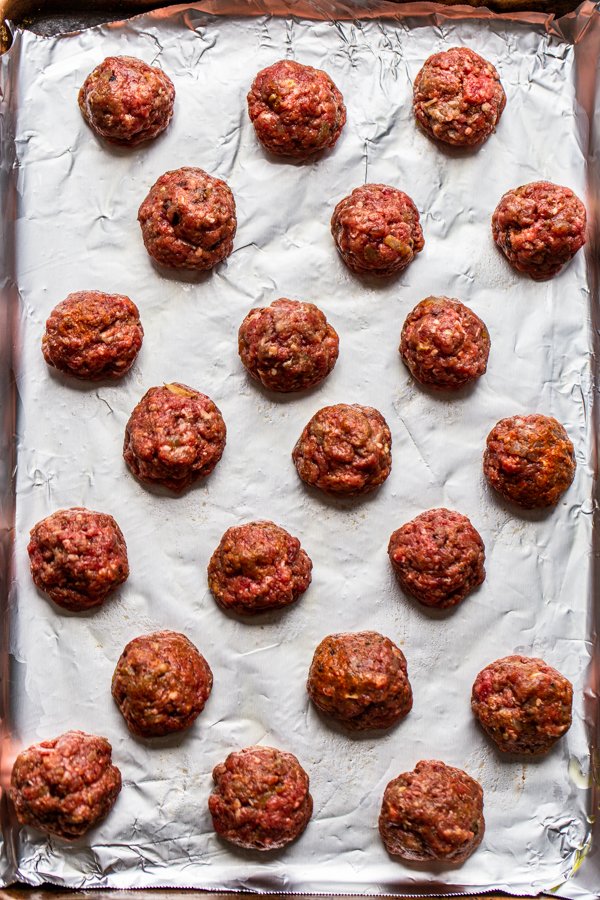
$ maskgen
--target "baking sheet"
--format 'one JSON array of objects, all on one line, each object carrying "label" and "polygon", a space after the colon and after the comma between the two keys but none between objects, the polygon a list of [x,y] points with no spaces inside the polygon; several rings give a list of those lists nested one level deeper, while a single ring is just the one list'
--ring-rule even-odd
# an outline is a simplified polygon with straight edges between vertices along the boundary
[{"label": "baking sheet", "polygon": [[[2,66],[2,91],[16,109],[16,275],[19,287],[16,372],[19,403],[14,579],[10,599],[12,750],[74,727],[108,736],[125,783],[111,816],[86,838],[69,845],[4,823],[5,836],[19,863],[16,872],[5,853],[5,879],[79,887],[191,887],[288,892],[457,893],[494,888],[527,894],[557,888],[566,896],[596,896],[600,866],[590,847],[592,813],[589,744],[595,711],[592,682],[593,334],[590,312],[595,289],[582,252],[555,281],[538,285],[515,274],[492,245],[490,215],[505,189],[544,177],[585,194],[589,135],[578,62],[597,24],[590,6],[558,25],[540,16],[498,17],[415,5],[388,19],[338,21],[210,16],[195,4],[148,15],[52,40],[20,32]],[[482,847],[461,867],[407,866],[387,856],[377,836],[377,816],[385,784],[422,758],[441,758],[479,778],[485,791],[487,833]],[[232,749],[263,742],[294,751],[310,774],[316,812],[303,838],[283,851],[267,855],[234,850],[213,835],[206,805],[213,767]],[[224,459],[209,479],[178,499],[147,490],[132,479],[121,460],[122,435],[131,410],[148,386],[176,379],[212,396],[229,426]],[[316,715],[303,689],[314,646],[328,632],[376,629],[396,640],[406,654],[416,702],[409,717],[385,736],[350,737]],[[165,627],[183,631],[201,648],[216,675],[213,694],[196,725],[183,736],[150,742],[132,739],[110,697],[111,672],[125,643],[140,633]],[[120,593],[97,612],[75,616],[55,610],[31,584],[26,549],[29,527],[57,508],[79,504],[114,514],[127,539],[132,574]],[[236,197],[239,224],[233,256],[209,276],[158,273],[144,250],[136,220],[138,205],[160,173],[182,165],[198,165],[228,181]],[[498,755],[474,725],[468,704],[474,675],[493,658],[515,652],[542,656],[574,681],[574,726],[550,755],[534,762]],[[345,95],[349,122],[334,152],[306,164],[273,161],[257,146],[245,109],[245,94],[256,70],[286,56],[327,69]],[[314,561],[313,584],[295,608],[243,623],[218,611],[206,587],[205,565],[228,525],[269,517],[297,535]],[[469,515],[487,548],[487,582],[451,615],[427,613],[402,596],[390,572],[386,551],[390,531],[423,510],[441,504]],[[118,385],[79,385],[46,369],[39,346],[47,313],[68,292],[87,288],[127,293],[138,303],[145,331],[144,348],[131,374]],[[236,332],[248,309],[281,296],[317,301],[340,334],[340,359],[330,378],[319,388],[295,398],[270,395],[250,383],[237,357]],[[478,153],[465,154],[437,149],[414,127],[410,105],[412,80],[428,54],[463,42],[493,61],[499,69],[509,102],[497,133]],[[383,489],[361,501],[327,500],[300,485],[289,454],[305,422],[321,405],[354,401],[379,407],[393,431],[393,470]],[[490,495],[480,472],[486,433],[500,417],[538,410],[563,421],[575,445],[578,467],[574,484],[553,513],[516,513]],[[388,181],[411,194],[422,214],[426,249],[399,279],[381,285],[352,277],[336,255],[327,224],[335,202],[363,181]],[[488,373],[472,391],[451,400],[424,392],[411,381],[396,352],[402,320],[418,300],[435,292],[461,298],[486,321],[493,341]],[[153,144],[131,152],[97,141],[81,120],[75,97],[86,74],[108,54],[131,54],[164,67],[178,90],[175,116],[168,132]]]}]

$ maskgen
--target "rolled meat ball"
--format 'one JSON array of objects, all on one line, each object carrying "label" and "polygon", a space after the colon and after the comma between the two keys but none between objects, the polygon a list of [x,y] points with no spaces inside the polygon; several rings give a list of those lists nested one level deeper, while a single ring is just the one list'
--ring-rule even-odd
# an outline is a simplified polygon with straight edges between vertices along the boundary
[{"label": "rolled meat ball", "polygon": [[413,93],[413,108],[416,119],[427,134],[434,139],[453,146],[471,147],[480,145],[494,132],[506,104],[506,98],[498,73],[492,64],[467,47],[456,47],[432,55],[427,60],[415,78]]},{"label": "rolled meat ball", "polygon": [[490,339],[488,331],[482,320],[460,301],[443,297],[429,297],[417,304],[407,318],[402,329],[400,348],[401,358],[415,379],[422,384],[435,389],[457,390],[477,380],[486,370],[490,347]]},{"label": "rolled meat ball", "polygon": [[266,150],[278,156],[303,159],[315,153],[334,146],[346,121],[346,112],[342,95],[326,72],[291,60],[281,60],[259,72],[255,78],[247,98],[249,116],[253,124],[257,138]]},{"label": "rolled meat ball", "polygon": [[471,703],[473,713],[484,730],[502,752],[538,755],[547,753],[568,730],[572,720],[572,705],[573,689],[571,683],[555,669],[539,658],[516,655],[499,659],[486,666],[477,676],[473,685]]},{"label": "rolled meat ball", "polygon": [[514,268],[537,281],[547,280],[557,275],[584,245],[586,240],[586,211],[584,205],[571,189],[545,181],[526,184],[509,191],[503,195],[492,216],[492,233],[495,242]]},{"label": "rolled meat ball", "polygon": [[485,828],[483,813],[483,792],[479,783],[462,770],[448,766],[439,760],[425,760],[417,763],[413,771],[403,773],[388,783],[385,790],[379,820],[379,833],[388,852],[410,862],[426,862],[437,861],[463,863],[477,848],[483,839]]},{"label": "rolled meat ball", "polygon": [[54,739],[35,744],[19,754],[12,768],[10,795],[19,823],[67,840],[75,839],[85,834],[107,816],[116,801],[121,788],[121,773],[112,762],[112,747],[105,738],[79,731],[69,731]]},{"label": "rolled meat ball", "polygon": [[172,81],[161,69],[150,66],[140,59],[126,56],[107,57],[86,79],[79,92],[78,99],[79,106],[85,120],[95,133],[110,142],[126,146],[136,146],[141,143],[155,138],[167,128],[173,113],[175,91]]},{"label": "rolled meat ball", "polygon": [[142,345],[143,331],[137,306],[126,296],[93,291],[81,291],[70,294],[53,309],[46,323],[46,329],[42,341],[42,351],[47,364],[67,374],[82,379],[94,380],[120,378],[130,370]]},{"label": "rolled meat ball", "polygon": [[301,546],[299,540],[280,527],[269,521],[258,521],[228,528],[211,558],[208,568],[208,580],[210,589],[217,602],[223,609],[246,615],[283,608],[292,604],[305,592],[311,581],[312,562]]},{"label": "rolled meat ball", "polygon": [[252,309],[245,318],[239,330],[238,344],[241,360],[249,374],[267,389],[280,392],[301,391],[315,386],[324,380],[334,367],[339,353],[339,340],[336,332],[324,315],[314,304],[282,298],[267,307]]},{"label": "rolled meat ball", "polygon": [[200,168],[183,167],[165,173],[156,182],[139,208],[138,217],[146,250],[155,261],[163,266],[198,271],[205,271],[213,268],[231,254],[237,226],[235,201],[232,192],[225,182],[208,174]]},{"label": "rolled meat ball", "polygon": [[215,787],[209,798],[209,809],[215,830],[222,838],[239,847],[263,851],[280,849],[296,839],[305,829],[312,814],[313,802],[309,790],[309,777],[293,754],[264,746],[253,746],[229,754],[224,763],[217,765],[213,772]]},{"label": "rolled meat ball", "polygon": [[417,208],[409,196],[396,188],[382,184],[366,184],[355,189],[336,205],[331,221],[331,231],[338,250],[345,264],[355,273],[387,277],[403,271],[424,247],[424,240]]},{"label": "rolled meat ball", "polygon": [[128,643],[119,659],[112,678],[112,695],[132,733],[144,737],[156,737],[182,731],[190,727],[204,708],[212,689],[213,677],[209,665],[191,641],[182,634],[166,630],[139,636]]},{"label": "rolled meat ball", "polygon": [[482,539],[467,517],[455,511],[440,508],[426,511],[393,532],[390,538],[388,549],[389,558],[403,590],[426,606],[444,609],[455,606],[485,580],[485,551]]},{"label": "rolled meat ball", "polygon": [[181,383],[172,383],[149,389],[134,409],[126,426],[123,456],[133,475],[144,483],[161,485],[177,493],[182,491],[198,479],[206,477],[212,472],[222,456],[226,441],[226,427],[220,412],[211,399],[201,393]]},{"label": "rolled meat ball", "polygon": [[31,530],[28,550],[32,578],[36,586],[48,595],[52,601],[62,608],[76,612],[85,611],[100,604],[127,579],[129,572],[126,543],[121,531],[113,516],[78,507],[58,511],[37,523]]},{"label": "rolled meat ball", "polygon": [[391,470],[391,433],[383,416],[376,409],[359,405],[339,404],[321,408],[306,425],[293,450],[292,457],[299,476],[305,483],[329,493],[352,496],[367,493],[381,485],[387,478]]},{"label": "rolled meat ball", "polygon": [[573,446],[563,426],[554,418],[538,414],[505,418],[499,421],[488,435],[483,463],[484,473],[490,485],[505,499],[525,509],[540,508],[556,505],[573,480],[576,466]]},{"label": "rolled meat ball", "polygon": [[376,632],[364,632],[333,634],[323,639],[316,648],[310,668],[307,685],[308,694],[316,707],[351,731],[389,728],[404,718],[412,707],[412,691],[408,678],[406,660],[401,650],[388,638]]}]

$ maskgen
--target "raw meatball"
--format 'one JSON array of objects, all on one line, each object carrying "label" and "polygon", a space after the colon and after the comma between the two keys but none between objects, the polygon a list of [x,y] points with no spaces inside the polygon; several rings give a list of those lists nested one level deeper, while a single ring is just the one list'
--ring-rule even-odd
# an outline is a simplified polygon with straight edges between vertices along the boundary
[{"label": "raw meatball", "polygon": [[113,516],[76,507],[58,511],[37,523],[31,531],[28,549],[32,577],[36,586],[48,595],[53,602],[70,611],[85,611],[102,603],[106,597],[127,579],[129,572],[126,544],[122,533]]},{"label": "raw meatball", "polygon": [[331,229],[337,248],[345,263],[354,273],[389,276],[404,270],[425,245],[417,209],[410,197],[401,191],[383,184],[367,184],[353,190],[351,194],[339,202],[335,208],[331,221]]},{"label": "raw meatball", "polygon": [[266,149],[275,155],[303,159],[314,153],[334,146],[346,121],[346,112],[342,95],[328,75],[323,71],[289,60],[282,60],[260,71],[255,78],[247,98],[249,116],[254,126],[257,138]]},{"label": "raw meatball", "polygon": [[209,798],[209,808],[215,831],[227,841],[245,849],[270,850],[282,848],[294,840],[304,831],[312,813],[313,803],[309,790],[309,778],[294,755],[267,746],[253,746],[229,754],[225,762],[216,766],[212,774],[216,786]]},{"label": "raw meatball", "polygon": [[576,466],[573,445],[562,425],[555,418],[537,414],[525,416],[516,416],[500,420],[488,435],[483,464],[484,473],[491,486],[507,500],[527,509],[555,505],[573,481]]},{"label": "raw meatball", "polygon": [[571,189],[543,181],[521,186],[504,194],[494,212],[492,219],[492,232],[494,240],[514,268],[539,281],[551,279],[571,260],[586,241],[586,211],[583,204]]},{"label": "raw meatball", "polygon": [[300,391],[317,385],[331,372],[337,360],[339,349],[338,335],[321,311],[314,304],[281,298],[266,308],[252,309],[244,320],[239,330],[239,352],[242,362],[251,376],[269,390],[282,392]]},{"label": "raw meatball", "polygon": [[483,792],[479,783],[463,771],[436,760],[419,761],[413,771],[402,773],[388,784],[384,794],[379,821],[379,831],[384,844],[389,853],[414,862],[425,862],[436,860],[463,863],[481,843],[485,829],[483,813]]},{"label": "raw meatball", "polygon": [[388,638],[376,632],[366,632],[334,634],[322,640],[315,650],[308,677],[307,690],[314,704],[322,711],[353,731],[388,728],[405,717],[412,707],[412,690],[408,679],[406,660],[401,650]]},{"label": "raw meatball", "polygon": [[481,725],[501,751],[537,755],[548,752],[557,740],[567,732],[571,724],[571,714],[573,689],[571,683],[556,670],[538,658],[530,658],[516,655],[497,660],[479,672],[473,686],[471,703],[473,712]]},{"label": "raw meatball", "polygon": [[95,133],[113,143],[134,146],[156,137],[166,129],[172,117],[175,93],[173,83],[161,69],[152,67],[136,57],[107,57],[87,78],[80,90],[78,100],[82,114]]},{"label": "raw meatball", "polygon": [[443,297],[429,297],[418,304],[407,317],[402,330],[400,348],[401,357],[415,379],[421,383],[430,387],[448,390],[459,389],[483,375],[486,371],[490,345],[489,333],[481,319],[460,301]]},{"label": "raw meatball", "polygon": [[485,551],[482,539],[467,517],[457,512],[442,508],[426,511],[392,533],[387,553],[403,590],[426,606],[440,608],[448,608],[458,604],[485,579]]},{"label": "raw meatball", "polygon": [[285,607],[295,602],[307,589],[311,581],[312,562],[300,545],[299,540],[280,527],[269,521],[258,521],[229,528],[224,534],[209,563],[208,576],[210,590],[221,607],[242,614],[251,614]]},{"label": "raw meatball", "polygon": [[391,472],[391,433],[384,418],[376,409],[359,405],[339,404],[322,408],[314,415],[305,427],[293,450],[292,457],[299,476],[306,483],[330,493],[352,495],[367,493],[383,483]]},{"label": "raw meatball", "polygon": [[70,294],[53,309],[46,323],[46,330],[42,340],[42,351],[47,364],[78,378],[93,380],[108,378],[120,378],[130,370],[142,345],[143,333],[137,306],[126,296],[108,294],[96,291],[83,291]]},{"label": "raw meatball", "polygon": [[161,485],[179,493],[199,478],[208,476],[220,460],[226,443],[226,427],[220,412],[210,398],[183,384],[173,383],[149,389],[134,409],[126,426],[123,456],[132,473],[142,482]]},{"label": "raw meatball", "polygon": [[225,182],[208,174],[200,168],[184,167],[176,170],[168,171],[157,180],[139,209],[138,217],[146,250],[159,264],[170,267],[202,271],[211,269],[231,254],[237,226],[235,201],[232,192]]},{"label": "raw meatball", "polygon": [[77,731],[69,731],[54,739],[35,744],[19,754],[12,769],[10,795],[19,823],[65,839],[74,839],[86,833],[110,812],[121,789],[121,773],[112,763],[112,747],[106,738]]},{"label": "raw meatball", "polygon": [[112,681],[112,694],[131,732],[142,737],[162,736],[188,728],[202,711],[211,692],[213,681],[212,672],[207,662],[194,645],[182,634],[170,631],[160,631],[135,638],[127,644],[117,664]]},{"label": "raw meatball", "polygon": [[494,66],[469,48],[459,47],[434,54],[428,58],[416,77],[414,84],[413,107],[416,119],[428,135],[447,144],[458,146],[474,146],[482,144],[496,128],[506,103],[506,97],[497,72]]}]

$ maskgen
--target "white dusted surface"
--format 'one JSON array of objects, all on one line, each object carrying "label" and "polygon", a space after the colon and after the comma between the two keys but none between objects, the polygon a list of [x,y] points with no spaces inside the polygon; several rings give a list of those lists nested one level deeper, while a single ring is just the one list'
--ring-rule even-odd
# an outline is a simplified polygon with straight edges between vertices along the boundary
[{"label": "white dusted surface", "polygon": [[[590,297],[583,253],[554,281],[539,285],[514,273],[490,240],[490,215],[504,190],[543,177],[585,194],[585,159],[575,118],[574,47],[529,24],[503,20],[322,22],[211,18],[190,6],[54,40],[21,33],[4,66],[19,66],[17,271],[21,299],[16,568],[13,597],[14,719],[19,747],[74,727],[108,736],[125,783],[112,814],[86,838],[69,845],[24,828],[18,837],[19,879],[81,887],[184,886],[282,891],[401,892],[501,889],[535,894],[567,879],[590,833],[589,760],[582,694],[590,658],[589,623],[592,470]],[[377,817],[385,783],[423,758],[440,758],[480,779],[485,793],[486,834],[482,847],[461,867],[408,866],[387,856],[377,834]],[[310,774],[316,813],[302,839],[274,855],[235,851],[214,836],[207,809],[212,767],[232,749],[260,742],[293,751]],[[377,629],[399,643],[407,657],[415,707],[406,720],[384,736],[351,738],[315,714],[303,687],[315,644],[328,632]],[[148,387],[174,379],[209,394],[222,411],[229,431],[224,457],[211,477],[178,499],[146,490],[131,477],[120,457],[124,427],[132,408]],[[151,743],[132,739],[109,694],[112,671],[125,642],[142,632],[165,627],[185,632],[206,656],[215,675],[214,693],[194,727],[182,736]],[[144,250],[136,217],[138,206],[160,173],[184,165],[197,165],[227,180],[236,197],[239,225],[233,255],[211,275],[198,278],[158,273]],[[63,614],[35,590],[29,575],[26,548],[29,527],[56,509],[79,504],[115,515],[127,539],[132,574],[123,589],[95,614]],[[499,756],[473,722],[468,702],[472,680],[488,661],[515,652],[542,656],[575,683],[574,724],[549,756],[532,762]],[[209,557],[228,525],[268,517],[298,536],[314,563],[313,584],[295,607],[248,623],[223,615],[208,593],[205,570]],[[286,56],[327,69],[345,96],[349,121],[334,151],[306,165],[273,160],[256,145],[244,98],[256,70]],[[487,544],[487,582],[450,615],[428,614],[399,592],[385,550],[391,531],[424,509],[443,504],[469,516]],[[44,323],[52,307],[71,291],[89,288],[129,294],[139,306],[146,337],[137,365],[120,385],[82,386],[47,369],[39,349]],[[299,396],[270,396],[248,381],[237,355],[237,329],[247,310],[282,296],[312,300],[322,308],[340,335],[340,359],[330,378],[318,389]],[[361,501],[328,501],[298,482],[290,452],[305,422],[321,405],[354,401],[379,408],[394,435],[392,475],[378,492]],[[438,149],[415,127],[411,111],[412,80],[428,54],[465,42],[498,67],[508,99],[498,131],[479,152],[467,155]],[[578,467],[574,484],[554,512],[518,514],[489,493],[480,470],[485,436],[500,417],[529,411],[555,415],[575,444]],[[418,300],[437,292],[461,298],[485,320],[493,340],[488,372],[474,389],[451,400],[433,396],[413,384],[396,353],[402,321]],[[364,180],[392,184],[410,193],[421,213],[426,247],[399,280],[367,284],[348,273],[334,250],[328,223],[334,204]],[[165,136],[135,151],[115,149],[97,140],[80,117],[76,93],[88,72],[110,54],[130,54],[162,66],[176,84],[175,118]]]}]

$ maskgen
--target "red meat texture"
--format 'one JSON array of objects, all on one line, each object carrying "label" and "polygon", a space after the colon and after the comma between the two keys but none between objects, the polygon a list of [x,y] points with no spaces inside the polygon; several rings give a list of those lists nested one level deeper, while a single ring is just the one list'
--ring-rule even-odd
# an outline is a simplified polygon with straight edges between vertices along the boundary
[{"label": "red meat texture", "polygon": [[248,112],[259,141],[268,151],[278,156],[294,158],[302,160],[317,152],[332,148],[338,140],[346,120],[346,112],[342,95],[327,73],[321,70],[289,60],[282,60],[260,71],[255,78],[247,98]]},{"label": "red meat texture", "polygon": [[430,137],[452,146],[475,147],[483,143],[495,130],[506,104],[506,98],[498,73],[493,65],[469,48],[459,47],[434,54],[427,59],[414,81],[413,108],[417,121]]},{"label": "red meat texture", "polygon": [[215,787],[209,799],[209,808],[215,831],[226,840],[242,848],[266,851],[282,848],[294,840],[304,831],[312,814],[313,802],[309,790],[309,779],[295,755],[269,747],[255,746],[229,754],[224,763],[217,765],[213,772]]},{"label": "red meat texture", "polygon": [[299,476],[306,483],[329,493],[352,496],[363,494],[374,490],[386,480],[391,470],[391,433],[384,418],[376,409],[359,405],[338,404],[320,409],[306,425],[293,450],[292,457]]},{"label": "red meat texture", "polygon": [[10,795],[19,823],[68,840],[80,837],[101,821],[111,810],[121,789],[121,776],[118,768],[112,764],[112,747],[105,738],[72,730],[56,738],[33,745],[19,754],[12,769]]},{"label": "red meat texture", "polygon": [[78,101],[83,116],[95,133],[111,143],[133,147],[155,138],[166,129],[173,115],[175,89],[169,77],[160,69],[149,65],[136,57],[107,57],[86,79],[79,92]]}]

